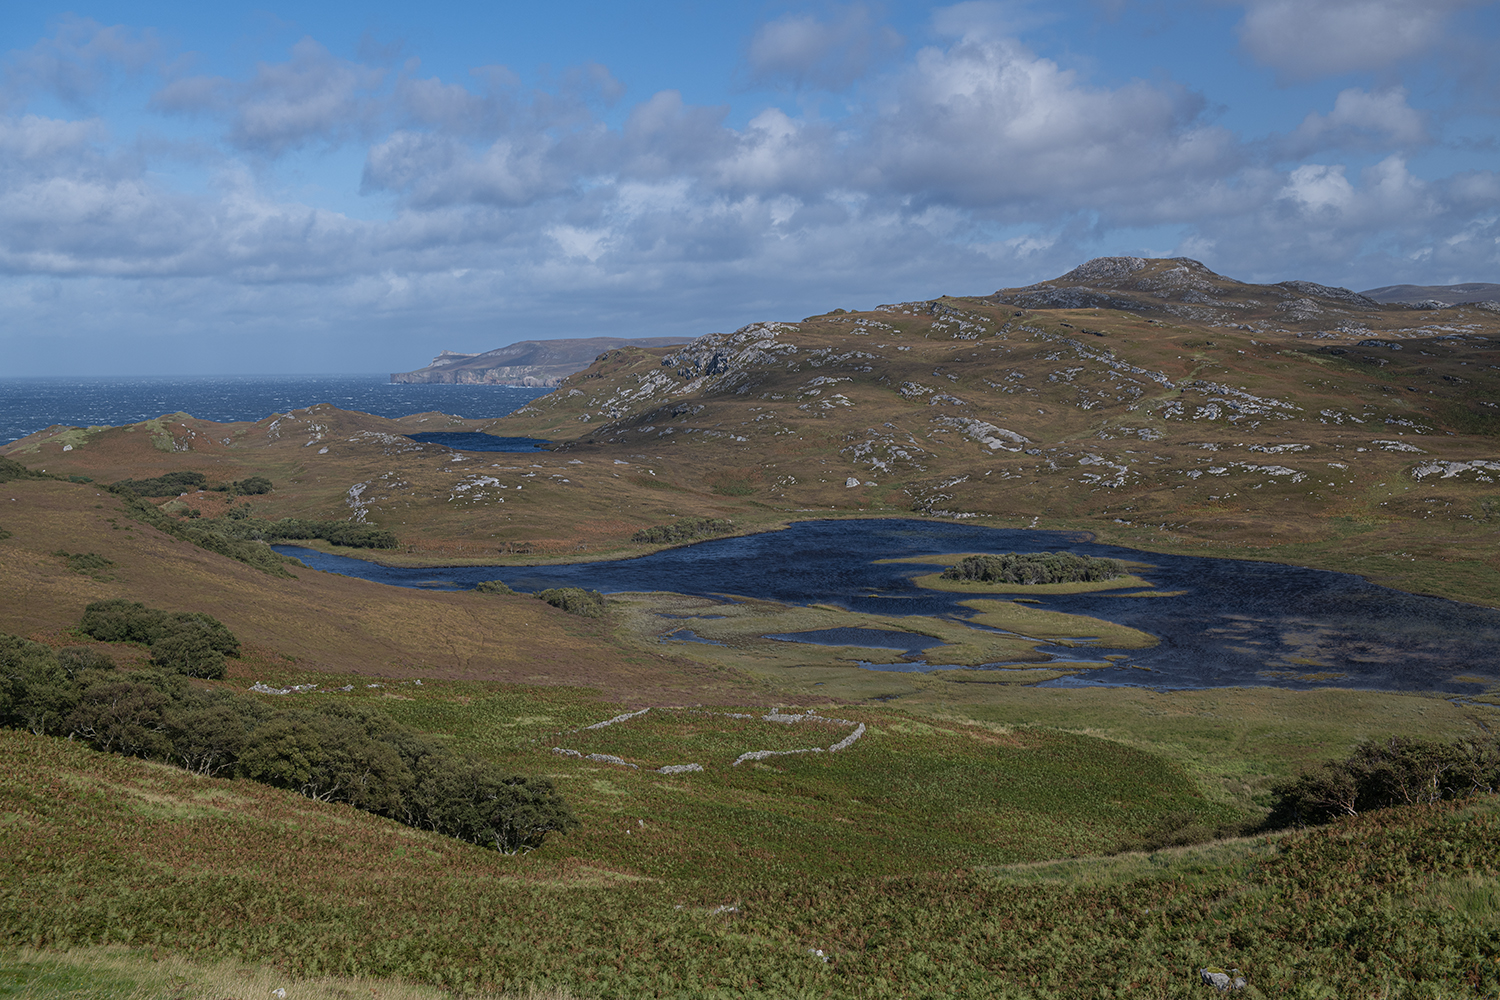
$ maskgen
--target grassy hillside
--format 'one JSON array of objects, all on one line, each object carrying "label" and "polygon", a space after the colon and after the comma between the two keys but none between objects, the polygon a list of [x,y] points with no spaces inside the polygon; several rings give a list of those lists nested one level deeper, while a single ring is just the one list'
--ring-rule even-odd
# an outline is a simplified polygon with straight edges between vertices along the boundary
[{"label": "grassy hillside", "polygon": [[[42,480],[4,483],[3,526],[12,536],[1,541],[0,630],[61,646],[87,603],[118,597],[148,601],[164,610],[202,612],[224,621],[247,645],[245,659],[231,662],[231,681],[303,682],[297,678],[354,672],[398,680],[450,678],[587,686],[622,697],[728,697],[754,690],[743,681],[655,653],[623,649],[600,626],[527,597],[400,590],[337,575],[294,569],[292,578],[277,578],[128,519],[118,498],[85,485]],[[97,555],[109,564],[91,572],[77,572],[59,551]]]},{"label": "grassy hillside", "polygon": [[[547,854],[508,858],[297,796],[86,751],[75,744],[1,732],[0,922],[8,947],[113,946],[193,956],[205,969],[223,958],[275,964],[294,988],[300,977],[401,975],[461,990],[519,988],[542,981],[587,996],[1187,996],[1199,994],[1198,967],[1237,967],[1252,983],[1252,996],[1489,996],[1500,983],[1491,942],[1500,928],[1500,894],[1494,890],[1500,835],[1495,805],[1376,814],[1330,830],[1087,862],[909,871],[899,875],[806,873],[797,878],[733,877],[710,884],[636,872],[626,865]],[[615,834],[647,844],[664,836],[650,827],[619,824]],[[731,852],[753,855],[762,844],[745,836]],[[676,831],[679,841],[710,839],[712,830]]]}]

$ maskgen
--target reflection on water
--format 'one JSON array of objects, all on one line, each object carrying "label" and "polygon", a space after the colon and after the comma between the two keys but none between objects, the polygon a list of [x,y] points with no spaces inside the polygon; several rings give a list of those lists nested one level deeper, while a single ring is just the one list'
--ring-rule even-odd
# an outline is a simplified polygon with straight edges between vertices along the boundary
[{"label": "reflection on water", "polygon": [[[966,618],[975,613],[961,603],[967,596],[916,588],[909,578],[932,572],[932,566],[875,561],[941,553],[1063,550],[1147,563],[1141,574],[1165,595],[1148,599],[1109,592],[1045,596],[1035,607],[1115,621],[1161,637],[1158,647],[1130,652],[1129,663],[1092,668],[1077,684],[1143,685],[1162,688],[1270,685],[1295,688],[1326,686],[1477,693],[1500,678],[1500,611],[1378,587],[1352,575],[1269,563],[1157,554],[1093,543],[1074,533],[997,529],[973,525],[899,520],[805,521],[773,533],[711,540],[627,560],[562,565],[393,568],[290,546],[276,546],[316,568],[404,587],[439,581],[463,588],[497,577],[521,592],[569,585],[609,592],[663,591],[702,596],[741,595],[795,605],[822,603],[875,614],[899,613]],[[1058,658],[1073,661],[1077,652],[1057,649]]]}]

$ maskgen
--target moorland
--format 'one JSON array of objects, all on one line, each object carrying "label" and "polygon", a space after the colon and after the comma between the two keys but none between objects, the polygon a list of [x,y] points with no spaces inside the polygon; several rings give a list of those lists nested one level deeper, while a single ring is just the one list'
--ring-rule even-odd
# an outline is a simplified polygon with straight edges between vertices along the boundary
[{"label": "moorland", "polygon": [[[1500,986],[1500,832],[1486,774],[1500,691],[1478,663],[1473,697],[1338,688],[1047,688],[1047,669],[895,675],[860,669],[846,647],[661,643],[689,615],[708,637],[869,625],[844,607],[745,601],[722,619],[705,619],[706,598],[667,593],[607,595],[602,616],[581,615],[519,593],[397,589],[281,561],[244,526],[280,525],[303,545],[398,565],[491,565],[615,559],[723,533],[769,531],[799,519],[897,516],[1067,530],[1140,551],[1268,560],[1348,572],[1397,589],[1500,608],[1499,314],[1484,305],[1413,309],[1310,283],[1243,285],[1187,260],[1104,258],[1041,285],[756,324],[677,346],[617,348],[516,414],[490,421],[421,413],[395,421],[320,406],[231,425],[175,414],[121,428],[51,428],[5,447],[0,630],[57,650],[86,648],[143,677],[160,666],[149,647],[80,633],[85,606],[117,598],[215,619],[239,640],[222,676],[184,682],[310,712],[363,710],[502,770],[552,781],[580,825],[513,856],[241,776],[216,778],[27,731],[0,731],[4,766],[0,909],[13,991],[207,990],[281,974],[304,990],[423,988],[616,996],[1185,996],[1205,991],[1200,968],[1240,969],[1251,996],[1492,996]],[[1436,777],[1406,796],[1364,796],[1287,827],[1267,820],[1311,779],[1386,781],[1396,760],[1453,762],[1442,747],[1466,747],[1476,776],[1462,789]],[[988,610],[1011,633],[1088,635],[1040,598],[996,593]],[[423,444],[405,435],[433,430],[546,439],[551,451],[517,456]],[[210,487],[146,497],[129,487],[188,472]],[[931,577],[965,556],[935,554]]]}]

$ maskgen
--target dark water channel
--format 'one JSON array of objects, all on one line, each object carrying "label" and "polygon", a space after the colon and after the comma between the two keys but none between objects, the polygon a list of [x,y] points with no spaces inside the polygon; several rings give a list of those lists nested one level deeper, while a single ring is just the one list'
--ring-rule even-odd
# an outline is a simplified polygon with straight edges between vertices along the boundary
[{"label": "dark water channel", "polygon": [[[520,591],[572,585],[605,592],[662,591],[708,596],[740,595],[798,605],[825,603],[881,615],[925,615],[966,618],[974,612],[958,603],[975,596],[924,590],[911,584],[909,578],[936,570],[931,565],[877,564],[876,560],[955,552],[1059,551],[1127,559],[1151,565],[1141,573],[1160,592],[1185,592],[1177,596],[1127,597],[1107,592],[1041,596],[1036,607],[1101,618],[1138,628],[1162,639],[1152,650],[1120,651],[1129,658],[1051,684],[1062,686],[1102,684],[1173,688],[1259,685],[1298,688],[1329,686],[1473,694],[1500,680],[1500,611],[1378,587],[1351,575],[1270,563],[1155,554],[1083,541],[1080,535],[919,521],[873,519],[800,522],[780,532],[713,540],[621,561],[539,566],[393,568],[292,546],[275,546],[316,568],[397,586],[466,589],[485,579],[500,579]],[[1060,659],[1097,659],[1115,651],[1091,646],[1082,657],[1062,649]]]}]

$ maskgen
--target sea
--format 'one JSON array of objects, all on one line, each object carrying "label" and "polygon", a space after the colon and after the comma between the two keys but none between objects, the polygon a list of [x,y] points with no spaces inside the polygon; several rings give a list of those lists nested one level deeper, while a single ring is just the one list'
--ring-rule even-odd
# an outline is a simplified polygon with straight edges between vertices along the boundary
[{"label": "sea", "polygon": [[486,419],[505,416],[551,389],[487,385],[391,384],[387,374],[325,374],[321,375],[131,376],[0,378],[0,443],[7,443],[53,425],[88,426],[119,426],[178,412],[217,422],[251,421],[320,403],[391,418],[435,410],[463,418]]}]

